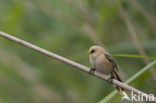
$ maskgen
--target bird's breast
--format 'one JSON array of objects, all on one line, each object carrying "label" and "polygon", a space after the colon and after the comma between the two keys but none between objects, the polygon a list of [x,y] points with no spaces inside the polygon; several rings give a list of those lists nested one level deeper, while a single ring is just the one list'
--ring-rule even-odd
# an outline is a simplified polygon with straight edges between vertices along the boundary
[{"label": "bird's breast", "polygon": [[110,74],[110,73],[112,70],[112,65],[111,64],[106,58],[102,57],[99,57],[95,59],[91,59],[90,61],[94,68],[96,68],[97,71],[103,73],[104,74],[108,74],[106,75]]}]

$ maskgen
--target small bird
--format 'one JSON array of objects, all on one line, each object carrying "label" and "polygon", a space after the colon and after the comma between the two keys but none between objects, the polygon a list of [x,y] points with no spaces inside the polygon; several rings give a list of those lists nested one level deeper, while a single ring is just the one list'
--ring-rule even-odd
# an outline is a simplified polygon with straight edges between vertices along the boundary
[{"label": "small bird", "polygon": [[[110,82],[112,82],[113,79],[117,80],[121,82],[122,82],[122,81],[118,74],[118,70],[119,70],[117,65],[116,64],[114,60],[105,49],[100,46],[94,46],[90,47],[90,48],[88,52],[90,58],[90,62],[93,67],[90,71],[89,74],[93,74],[95,70],[101,73],[108,75],[110,75],[110,78],[107,80]],[[120,87],[115,85],[116,89],[118,90],[120,94],[125,94],[124,89]]]}]

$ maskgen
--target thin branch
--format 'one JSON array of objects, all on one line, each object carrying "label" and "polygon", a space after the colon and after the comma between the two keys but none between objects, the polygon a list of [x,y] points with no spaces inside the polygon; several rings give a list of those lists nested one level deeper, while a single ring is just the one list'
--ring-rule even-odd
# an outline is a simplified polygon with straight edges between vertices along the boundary
[{"label": "thin branch", "polygon": [[[17,38],[8,34],[4,33],[5,32],[0,32],[0,36],[13,41],[14,42],[15,42],[26,47],[30,48],[35,51],[40,52],[40,53],[48,56],[64,63],[76,68],[85,72],[89,73],[89,70],[91,70],[87,67],[83,65],[79,64],[75,62],[60,56],[56,54],[41,48],[25,41]],[[116,85],[126,89],[127,90],[140,95],[146,95],[149,99],[151,96],[145,93],[130,86],[126,84],[113,79],[112,83]],[[94,77],[95,76],[102,79],[107,81],[109,77],[101,73],[95,71],[94,73]],[[154,97],[154,101],[152,102],[156,102],[156,97]]]}]

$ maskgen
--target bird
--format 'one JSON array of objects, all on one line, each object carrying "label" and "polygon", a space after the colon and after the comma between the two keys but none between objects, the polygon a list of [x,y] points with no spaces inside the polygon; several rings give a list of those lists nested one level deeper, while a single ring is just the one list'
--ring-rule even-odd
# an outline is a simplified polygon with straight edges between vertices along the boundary
[{"label": "bird", "polygon": [[[109,82],[111,83],[113,79],[117,80],[121,82],[122,82],[121,78],[120,78],[118,73],[119,69],[115,61],[111,55],[110,55],[103,47],[99,46],[94,45],[96,46],[92,46],[89,48],[88,55],[89,53],[90,64],[91,64],[93,68],[90,69],[89,74],[93,74],[95,70],[96,71],[102,73],[106,75],[110,75],[110,77],[108,79]],[[119,93],[125,95],[124,88],[122,88],[116,85],[114,85]]]}]

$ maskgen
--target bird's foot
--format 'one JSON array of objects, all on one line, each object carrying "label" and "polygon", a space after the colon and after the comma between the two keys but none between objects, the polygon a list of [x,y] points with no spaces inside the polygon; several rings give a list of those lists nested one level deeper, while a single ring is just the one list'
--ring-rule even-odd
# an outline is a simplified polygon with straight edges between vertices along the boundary
[{"label": "bird's foot", "polygon": [[96,70],[95,68],[91,68],[89,72],[90,76],[92,73],[93,75]]},{"label": "bird's foot", "polygon": [[113,82],[113,77],[111,75],[108,79],[108,82],[111,83]]}]

